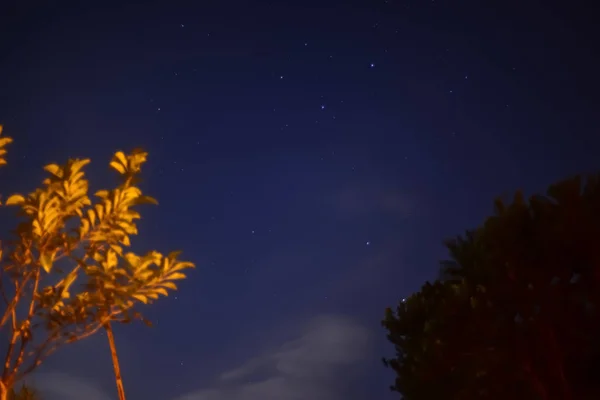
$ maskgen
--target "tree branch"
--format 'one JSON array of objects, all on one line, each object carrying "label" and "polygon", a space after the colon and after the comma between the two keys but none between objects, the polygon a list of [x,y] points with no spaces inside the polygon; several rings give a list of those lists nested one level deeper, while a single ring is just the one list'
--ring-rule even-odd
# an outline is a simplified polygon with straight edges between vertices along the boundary
[{"label": "tree branch", "polygon": [[[30,355],[35,355],[34,359],[30,365],[17,374],[15,381],[18,381],[38,367],[43,361],[46,358],[56,351],[60,347],[64,344],[77,342],[95,334],[108,322],[121,312],[119,311],[114,311],[98,321],[88,324],[83,330],[81,334],[63,341],[57,343],[57,339],[61,338],[60,332],[64,327],[56,331],[47,338],[42,345],[40,345],[36,351],[29,354]],[[52,347],[48,348],[48,347],[54,343]]]},{"label": "tree branch", "polygon": [[[31,278],[35,271],[36,270],[31,270],[26,276],[20,284],[15,284],[16,288],[15,293],[11,301],[0,320],[0,328],[4,326],[10,317],[12,313],[18,304],[21,298],[22,292]],[[4,290],[2,288],[2,294],[6,301],[7,300],[6,295]]]},{"label": "tree branch", "polygon": [[34,285],[30,301],[27,317],[23,323],[20,329],[20,347],[17,358],[9,376],[9,380],[14,377],[14,376],[23,362],[27,343],[31,340],[32,336],[31,331],[31,323],[34,315],[35,305],[35,297],[38,290],[40,279],[40,267],[36,268]]}]

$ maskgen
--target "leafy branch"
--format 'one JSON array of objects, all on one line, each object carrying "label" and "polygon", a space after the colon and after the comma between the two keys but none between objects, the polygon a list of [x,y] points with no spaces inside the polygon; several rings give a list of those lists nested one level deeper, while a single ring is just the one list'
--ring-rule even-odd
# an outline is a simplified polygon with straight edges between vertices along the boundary
[{"label": "leafy branch", "polygon": [[[157,204],[156,200],[143,194],[137,184],[142,165],[146,162],[148,153],[135,149],[129,156],[118,150],[108,165],[119,174],[120,183],[115,189],[96,191],[94,201],[88,196],[89,184],[83,168],[90,163],[90,159],[70,159],[65,165],[49,164],[43,168],[49,174],[40,187],[28,194],[13,194],[6,200],[5,205],[18,207],[18,214],[22,219],[11,240],[0,246],[0,296],[6,308],[0,315],[0,329],[9,329],[9,339],[0,382],[0,399],[19,380],[32,371],[61,346],[81,340],[92,335],[112,322],[126,323],[134,319],[143,319],[142,315],[134,310],[137,303],[148,304],[176,289],[175,281],[185,278],[184,270],[193,267],[192,263],[178,260],[179,252],[171,252],[166,256],[154,250],[140,256],[124,249],[131,245],[131,237],[138,234],[136,221],[141,218],[136,206],[146,204]],[[6,145],[12,142],[12,138],[0,137],[0,166],[5,164]]]}]

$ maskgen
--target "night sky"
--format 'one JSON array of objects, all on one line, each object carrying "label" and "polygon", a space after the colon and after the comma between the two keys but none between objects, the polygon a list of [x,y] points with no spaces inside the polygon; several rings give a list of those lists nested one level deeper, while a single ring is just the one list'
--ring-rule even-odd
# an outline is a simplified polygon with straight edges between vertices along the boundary
[{"label": "night sky", "polygon": [[[0,122],[15,141],[9,148],[8,165],[1,170],[2,194],[32,190],[43,180],[42,165],[75,157],[91,157],[88,173],[94,188],[117,184],[107,165],[113,151],[142,147],[150,153],[142,188],[161,203],[141,210],[140,236],[134,240],[134,251],[181,249],[197,266],[174,295],[144,309],[154,328],[138,324],[115,327],[126,391],[130,400],[336,400],[391,399],[392,372],[383,368],[380,357],[393,354],[380,325],[384,310],[435,277],[439,260],[447,256],[441,241],[478,224],[492,211],[493,197],[516,190],[539,191],[558,178],[599,169],[599,63],[591,12],[580,12],[581,4],[537,7],[541,1],[372,0],[368,1],[246,1],[82,2],[6,0],[0,9]],[[107,400],[117,398],[106,337],[99,335],[54,354],[32,379],[48,400]]]}]

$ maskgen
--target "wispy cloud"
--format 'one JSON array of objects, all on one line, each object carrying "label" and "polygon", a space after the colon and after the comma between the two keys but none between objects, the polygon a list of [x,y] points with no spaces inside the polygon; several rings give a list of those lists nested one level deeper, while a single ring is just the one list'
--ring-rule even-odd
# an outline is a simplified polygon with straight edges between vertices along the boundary
[{"label": "wispy cloud", "polygon": [[402,191],[397,187],[386,185],[379,183],[364,183],[348,186],[338,190],[328,197],[328,201],[332,204],[335,210],[343,217],[356,217],[372,215],[374,213],[381,213],[396,217],[408,217],[414,212],[417,204],[414,194]]},{"label": "wispy cloud", "polygon": [[[381,287],[382,283],[391,278],[388,277],[393,276],[393,271],[398,269],[401,265],[404,254],[404,249],[399,239],[394,241],[390,240],[378,244],[380,250],[364,258],[360,259],[355,263],[351,264],[344,276],[337,277],[334,281],[330,282],[329,292],[333,296],[341,296],[354,298],[357,293],[365,293],[370,291],[376,293],[378,287]],[[374,298],[379,297],[371,295]]]},{"label": "wispy cloud", "polygon": [[111,397],[93,384],[85,380],[69,374],[63,373],[43,373],[32,376],[33,387],[41,393],[45,399],[52,400],[112,400]]},{"label": "wispy cloud", "polygon": [[347,318],[335,315],[323,315],[312,320],[298,338],[292,340],[273,350],[247,361],[241,365],[223,373],[212,387],[203,389],[183,396],[176,400],[261,400],[268,399],[305,400],[337,400],[345,397],[341,378],[345,375],[346,370],[362,359],[369,344],[368,331],[361,325]]},{"label": "wispy cloud", "polygon": [[[323,315],[314,318],[307,323],[296,338],[283,343],[220,374],[211,386],[188,393],[172,400],[256,400],[275,399],[298,400],[330,400],[347,399],[348,381],[348,372],[365,358],[371,343],[367,329],[362,325],[349,318],[338,315]],[[35,374],[32,378],[32,384],[49,400],[112,400],[110,396],[88,379],[65,373],[50,372]]]}]

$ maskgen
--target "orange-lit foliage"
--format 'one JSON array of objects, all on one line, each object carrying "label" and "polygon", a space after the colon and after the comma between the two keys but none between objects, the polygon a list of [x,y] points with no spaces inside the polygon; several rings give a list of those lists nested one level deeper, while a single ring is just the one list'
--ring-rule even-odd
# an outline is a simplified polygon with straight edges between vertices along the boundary
[{"label": "orange-lit foliage", "polygon": [[[193,263],[178,261],[178,251],[165,255],[153,250],[141,256],[124,250],[130,246],[130,238],[138,234],[136,221],[141,216],[136,210],[138,205],[157,202],[152,198],[144,195],[136,185],[141,168],[147,157],[147,152],[136,150],[128,155],[118,151],[109,164],[120,175],[120,184],[112,190],[101,190],[95,193],[96,200],[92,201],[88,193],[88,183],[83,170],[90,159],[70,159],[65,165],[49,164],[43,168],[49,173],[42,185],[28,194],[12,194],[4,205],[16,207],[22,220],[15,231],[15,237],[3,242],[0,251],[0,290],[5,308],[0,315],[0,329],[7,330],[8,341],[0,382],[0,400],[5,400],[14,384],[41,364],[44,359],[64,344],[76,342],[93,334],[114,322],[124,322],[143,317],[134,310],[136,303],[148,303],[177,289],[174,281],[185,278],[183,270],[193,267]],[[6,164],[6,145],[13,141],[7,137],[0,137],[0,165]]]}]

